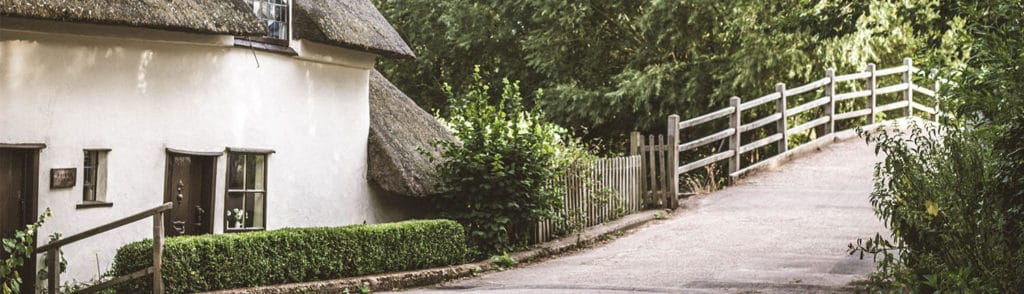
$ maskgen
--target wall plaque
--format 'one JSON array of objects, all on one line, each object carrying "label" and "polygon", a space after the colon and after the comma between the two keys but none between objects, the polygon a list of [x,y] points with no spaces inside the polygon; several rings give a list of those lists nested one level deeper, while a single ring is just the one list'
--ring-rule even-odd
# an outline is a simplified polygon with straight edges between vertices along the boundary
[{"label": "wall plaque", "polygon": [[55,168],[51,170],[50,188],[67,188],[74,187],[76,183],[76,168]]}]

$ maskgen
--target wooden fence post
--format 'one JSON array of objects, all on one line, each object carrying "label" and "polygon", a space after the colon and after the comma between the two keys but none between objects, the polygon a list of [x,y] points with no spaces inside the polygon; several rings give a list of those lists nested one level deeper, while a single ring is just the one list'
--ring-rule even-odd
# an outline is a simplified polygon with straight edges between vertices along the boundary
[{"label": "wooden fence post", "polygon": [[907,102],[906,115],[909,118],[913,116],[913,86],[912,77],[913,73],[912,68],[913,70],[912,62],[911,58],[908,57],[903,59],[903,64],[907,67],[907,71],[903,75],[903,83],[907,84],[907,89],[904,93],[904,100]]},{"label": "wooden fence post", "polygon": [[153,293],[158,294],[164,294],[164,285],[162,279],[162,257],[164,241],[164,225],[163,216],[164,212],[160,212],[153,215],[153,252],[152,256],[153,260],[153,274],[152,278],[153,288]]},{"label": "wooden fence post", "polygon": [[829,84],[826,85],[825,89],[825,93],[829,98],[829,102],[828,106],[827,115],[829,119],[829,123],[826,126],[825,134],[830,134],[834,132],[835,128],[835,122],[834,118],[835,114],[835,88],[836,84],[835,77],[835,68],[830,68],[826,70],[826,75],[829,80]]},{"label": "wooden fence post", "polygon": [[642,154],[640,148],[643,139],[641,133],[636,131],[630,132],[630,143],[629,150],[628,154],[635,155]]},{"label": "wooden fence post", "polygon": [[669,116],[668,123],[668,134],[667,138],[669,157],[667,162],[669,167],[667,170],[669,178],[668,200],[666,203],[670,209],[674,209],[678,207],[679,174],[677,170],[679,166],[679,116],[674,114]]},{"label": "wooden fence post", "polygon": [[933,120],[937,122],[939,121],[941,111],[940,110],[940,97],[939,93],[940,89],[940,83],[937,69],[931,69],[930,73],[934,81],[933,89],[934,93],[934,98],[933,96],[935,114],[933,116]]},{"label": "wooden fence post", "polygon": [[868,106],[870,110],[870,113],[866,122],[870,125],[875,123],[877,98],[876,92],[877,84],[876,67],[874,63],[867,64],[867,68],[870,73],[870,78],[869,76],[867,87],[870,92],[870,95],[868,101]]},{"label": "wooden fence post", "polygon": [[647,169],[643,168],[644,157],[644,153],[643,149],[644,141],[642,134],[636,131],[630,133],[630,147],[629,155],[640,155],[640,164],[641,162],[640,170],[637,176],[639,176],[636,189],[638,189],[642,200],[645,196],[647,189],[646,184],[647,180]]},{"label": "wooden fence post", "polygon": [[48,271],[48,293],[60,293],[60,280],[60,248],[56,247],[50,249],[47,253],[48,261],[47,265]]},{"label": "wooden fence post", "polygon": [[742,115],[740,107],[741,105],[741,98],[734,96],[730,98],[730,106],[733,107],[733,112],[730,116],[729,120],[730,128],[734,129],[735,133],[730,137],[729,144],[729,148],[735,153],[729,160],[729,180],[731,184],[734,180],[730,175],[740,170],[741,160],[740,152],[741,140],[741,119]]},{"label": "wooden fence post", "polygon": [[654,206],[658,205],[657,199],[661,198],[661,194],[658,190],[659,185],[657,180],[658,172],[658,162],[655,154],[661,152],[655,150],[657,143],[655,140],[655,136],[649,134],[647,142],[645,145],[646,151],[646,155],[648,159],[648,167],[647,171],[649,176],[647,187],[650,191],[650,194],[646,196],[650,206]]},{"label": "wooden fence post", "polygon": [[786,108],[786,100],[787,100],[785,91],[786,87],[784,83],[778,83],[775,90],[779,93],[780,97],[777,103],[777,111],[781,116],[776,125],[777,133],[782,134],[782,137],[778,146],[778,153],[781,154],[785,153],[788,149],[788,135],[786,131],[788,129],[787,125]]},{"label": "wooden fence post", "polygon": [[661,180],[659,187],[660,192],[659,197],[660,205],[663,207],[668,207],[671,205],[667,202],[669,199],[668,194],[670,190],[670,184],[675,175],[669,164],[669,157],[670,149],[667,142],[667,134],[658,134],[656,143],[655,143],[659,160],[660,173],[662,173]]},{"label": "wooden fence post", "polygon": [[657,201],[664,207],[669,207],[669,184],[672,180],[673,174],[670,170],[669,163],[669,143],[665,140],[669,139],[663,134],[659,134],[654,144],[657,151],[658,164],[657,169],[659,173],[662,173],[662,182],[659,182],[657,187],[659,192]]}]

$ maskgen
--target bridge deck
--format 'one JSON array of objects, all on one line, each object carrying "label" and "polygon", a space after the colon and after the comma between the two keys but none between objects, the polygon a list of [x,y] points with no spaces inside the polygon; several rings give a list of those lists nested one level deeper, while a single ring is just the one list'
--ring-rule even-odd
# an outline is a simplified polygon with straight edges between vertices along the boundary
[{"label": "bridge deck", "polygon": [[885,230],[875,217],[869,203],[873,165],[877,161],[872,148],[861,139],[855,138],[823,147],[820,152],[811,153],[775,169],[752,175],[733,187],[689,200],[689,206],[666,220],[649,226],[603,246],[572,255],[435,288],[414,290],[427,292],[442,291],[503,293],[571,292],[606,293],[639,292],[742,291],[749,290],[773,292],[851,290],[850,282],[864,279],[875,268],[869,255],[863,260],[846,255],[847,243]]}]

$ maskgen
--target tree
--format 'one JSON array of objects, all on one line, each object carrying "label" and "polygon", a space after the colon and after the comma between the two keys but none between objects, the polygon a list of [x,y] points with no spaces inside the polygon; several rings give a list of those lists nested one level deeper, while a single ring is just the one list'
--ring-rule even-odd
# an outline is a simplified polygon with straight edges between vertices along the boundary
[{"label": "tree", "polygon": [[590,137],[611,143],[610,149],[620,149],[630,131],[663,132],[666,117],[670,114],[692,117],[727,105],[728,97],[735,95],[750,98],[769,93],[776,82],[803,83],[822,77],[825,67],[836,67],[842,72],[862,70],[865,63],[898,64],[903,57],[942,48],[949,26],[943,15],[947,9],[932,0],[815,2],[795,0],[751,1],[690,0],[686,1],[514,0],[497,2],[462,0],[376,0],[377,4],[421,57],[413,61],[384,61],[382,67],[407,93],[413,93],[421,106],[446,114],[442,81],[457,87],[471,81],[463,73],[475,63],[498,71],[484,74],[484,79],[496,82],[505,76],[546,91],[545,97],[524,96],[524,104],[538,104],[554,122]]},{"label": "tree", "polygon": [[[414,99],[424,109],[433,112],[438,112],[444,117],[448,116],[449,97],[444,90],[445,84],[459,90],[474,84],[473,69],[477,66],[490,70],[479,72],[480,76],[491,84],[498,84],[506,76],[522,82],[525,101],[531,107],[541,77],[531,74],[523,60],[523,54],[518,44],[524,32],[523,23],[508,6],[492,1],[450,0],[373,0],[378,8],[396,28],[418,56],[416,60],[382,60],[379,68],[397,85]],[[498,89],[492,89],[491,96],[499,96]]]}]

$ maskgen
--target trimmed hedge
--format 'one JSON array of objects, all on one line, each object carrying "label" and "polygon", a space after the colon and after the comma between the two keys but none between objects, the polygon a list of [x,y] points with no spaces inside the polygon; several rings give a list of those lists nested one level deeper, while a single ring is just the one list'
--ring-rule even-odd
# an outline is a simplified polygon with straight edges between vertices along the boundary
[{"label": "trimmed hedge", "polygon": [[[290,228],[262,232],[176,237],[165,239],[163,273],[166,288],[169,293],[182,293],[332,279],[443,266],[464,263],[466,255],[465,235],[462,226],[451,220],[417,220],[394,223],[321,228]],[[152,265],[152,239],[126,244],[118,250],[111,271],[112,275],[124,275]],[[121,287],[120,291],[145,292],[151,290],[151,280],[143,278]]]}]

